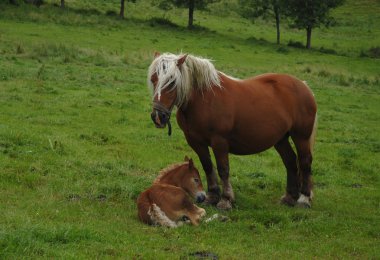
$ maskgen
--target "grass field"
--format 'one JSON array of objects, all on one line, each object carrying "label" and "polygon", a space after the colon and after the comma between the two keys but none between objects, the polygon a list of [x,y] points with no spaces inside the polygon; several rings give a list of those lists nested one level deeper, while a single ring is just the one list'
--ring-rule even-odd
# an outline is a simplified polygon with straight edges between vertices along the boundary
[{"label": "grass field", "polygon": [[[143,1],[127,5],[125,21],[105,13],[118,10],[118,1],[67,1],[68,10],[61,10],[50,1],[39,9],[29,5],[15,7],[0,2],[0,258],[79,258],[194,259],[202,257],[225,259],[314,259],[380,259],[380,114],[380,60],[363,56],[371,48],[380,47],[380,3],[374,0],[348,1],[333,13],[339,23],[330,29],[321,28],[313,31],[312,51],[286,46],[289,40],[304,42],[304,32],[283,26],[283,45],[275,45],[275,29],[270,21],[249,22],[215,4],[212,12],[195,12],[197,30],[186,31],[186,11],[179,9],[165,13]],[[217,212],[229,217],[229,221],[204,223],[197,227],[186,226],[176,229],[146,226],[138,221],[135,201],[140,192],[149,186],[161,168],[182,160],[185,155],[192,156],[201,171],[199,160],[186,142],[181,131],[173,120],[173,135],[168,138],[166,130],[157,130],[150,119],[151,103],[146,84],[147,70],[155,50],[162,52],[187,52],[214,59],[217,69],[241,78],[266,72],[285,72],[306,80],[315,93],[318,105],[319,126],[313,166],[315,185],[315,199],[312,209],[287,208],[278,202],[285,189],[285,170],[274,148],[258,155],[241,157],[231,156],[231,180],[237,197],[233,211],[219,212],[211,207],[205,207],[209,216]],[[327,54],[320,51],[321,47],[334,50],[336,54]],[[174,23],[159,23],[163,17]]]}]

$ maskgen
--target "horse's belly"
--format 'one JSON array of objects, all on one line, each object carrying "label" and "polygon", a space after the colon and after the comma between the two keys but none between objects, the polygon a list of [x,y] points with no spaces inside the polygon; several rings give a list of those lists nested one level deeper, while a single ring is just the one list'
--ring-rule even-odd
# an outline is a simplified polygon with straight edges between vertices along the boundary
[{"label": "horse's belly", "polygon": [[285,136],[289,129],[285,127],[283,128],[271,130],[269,129],[265,131],[261,130],[262,131],[253,131],[245,130],[244,133],[240,132],[231,135],[228,141],[229,143],[229,152],[233,154],[240,155],[246,155],[258,153],[262,152],[272,147],[277,143]]},{"label": "horse's belly", "polygon": [[258,145],[257,143],[243,142],[230,141],[229,144],[229,152],[233,154],[240,155],[246,155],[258,153],[262,152],[270,148],[276,144],[276,142],[270,143],[263,143]]}]

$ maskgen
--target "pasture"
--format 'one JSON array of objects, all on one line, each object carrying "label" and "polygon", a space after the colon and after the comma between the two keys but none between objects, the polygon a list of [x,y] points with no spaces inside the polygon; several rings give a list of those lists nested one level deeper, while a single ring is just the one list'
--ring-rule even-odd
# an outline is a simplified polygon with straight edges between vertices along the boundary
[{"label": "pasture", "polygon": [[[59,258],[196,259],[202,257],[225,259],[311,258],[324,259],[334,258],[375,259],[380,258],[380,58],[369,58],[368,50],[380,46],[380,4],[373,0],[349,1],[333,12],[338,24],[330,29],[321,28],[314,31],[311,51],[287,46],[289,40],[304,42],[305,33],[282,25],[282,46],[275,45],[275,29],[271,21],[257,21],[253,23],[238,17],[217,3],[210,12],[195,12],[196,30],[186,30],[186,10],[178,9],[171,12],[159,11],[146,0],[127,4],[125,20],[121,20],[108,11],[117,12],[118,4],[110,1],[73,1],[66,1],[69,9],[61,10],[49,1],[38,9],[27,4],[16,7],[0,2],[0,258]],[[166,129],[157,130],[150,119],[151,99],[146,83],[146,74],[155,50],[162,52],[187,52],[213,59],[217,69],[235,77],[242,78],[267,72],[289,73],[307,81],[314,93],[318,104],[318,127],[313,166],[315,200],[311,209],[289,208],[278,203],[285,190],[286,173],[280,158],[274,149],[252,156],[230,156],[231,181],[235,191],[236,203],[231,211],[221,212],[212,207],[205,207],[208,216],[218,213],[229,217],[225,223],[217,220],[196,227],[186,226],[175,229],[146,226],[137,219],[136,197],[150,185],[160,170],[170,164],[182,161],[185,155],[193,158],[205,186],[206,180],[198,158],[187,144],[182,132],[173,119],[173,134],[168,138]]]}]

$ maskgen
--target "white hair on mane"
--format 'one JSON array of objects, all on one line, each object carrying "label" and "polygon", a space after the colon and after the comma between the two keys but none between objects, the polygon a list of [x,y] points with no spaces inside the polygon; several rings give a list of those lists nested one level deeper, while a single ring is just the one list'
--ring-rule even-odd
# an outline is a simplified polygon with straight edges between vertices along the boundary
[{"label": "white hair on mane", "polygon": [[[187,55],[185,62],[178,67],[177,62],[183,55],[177,55],[169,53],[164,53],[155,59],[149,67],[148,76],[148,85],[151,89],[154,97],[158,96],[159,101],[160,100],[161,94],[164,89],[171,87],[171,90],[176,90],[177,98],[175,105],[179,107],[187,102],[193,89],[202,91],[209,90],[214,86],[221,88],[219,73],[209,59]],[[155,74],[158,76],[158,80],[155,90],[150,78]]]}]

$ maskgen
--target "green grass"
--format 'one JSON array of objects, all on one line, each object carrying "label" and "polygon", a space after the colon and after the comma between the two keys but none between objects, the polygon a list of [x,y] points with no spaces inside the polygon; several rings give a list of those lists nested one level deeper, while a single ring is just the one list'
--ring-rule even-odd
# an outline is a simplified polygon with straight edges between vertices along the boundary
[{"label": "green grass", "polygon": [[[49,4],[39,8],[23,5],[16,7],[0,3],[0,258],[186,258],[197,252],[210,252],[221,259],[316,258],[342,258],[375,259],[380,257],[380,205],[379,178],[380,158],[380,60],[361,56],[360,52],[379,45],[379,4],[375,1],[350,1],[334,12],[339,24],[329,30],[319,29],[315,31],[312,51],[287,47],[288,40],[304,41],[304,33],[284,27],[283,46],[273,45],[275,32],[272,24],[260,20],[253,24],[234,15],[221,18],[216,13],[196,12],[197,31],[186,31],[186,11],[178,9],[166,14],[143,1],[127,6],[125,21],[105,14],[109,10],[117,11],[117,3],[102,1],[67,1],[68,10],[63,11]],[[285,171],[280,159],[273,149],[254,156],[231,156],[231,179],[237,200],[233,211],[221,212],[231,219],[226,222],[203,223],[198,227],[187,226],[173,229],[146,226],[138,221],[135,201],[139,193],[149,186],[160,169],[189,155],[194,158],[199,169],[200,163],[173,120],[173,135],[169,138],[166,131],[156,130],[150,119],[151,103],[146,84],[147,70],[155,50],[175,52],[182,51],[213,58],[217,68],[236,77],[245,77],[271,71],[290,73],[308,82],[315,94],[319,107],[319,126],[313,167],[316,195],[312,209],[287,208],[278,203],[285,188]],[[320,47],[335,49],[338,55],[320,53]],[[164,16],[177,25],[156,23]],[[205,207],[209,216],[219,211],[211,207]]]}]

